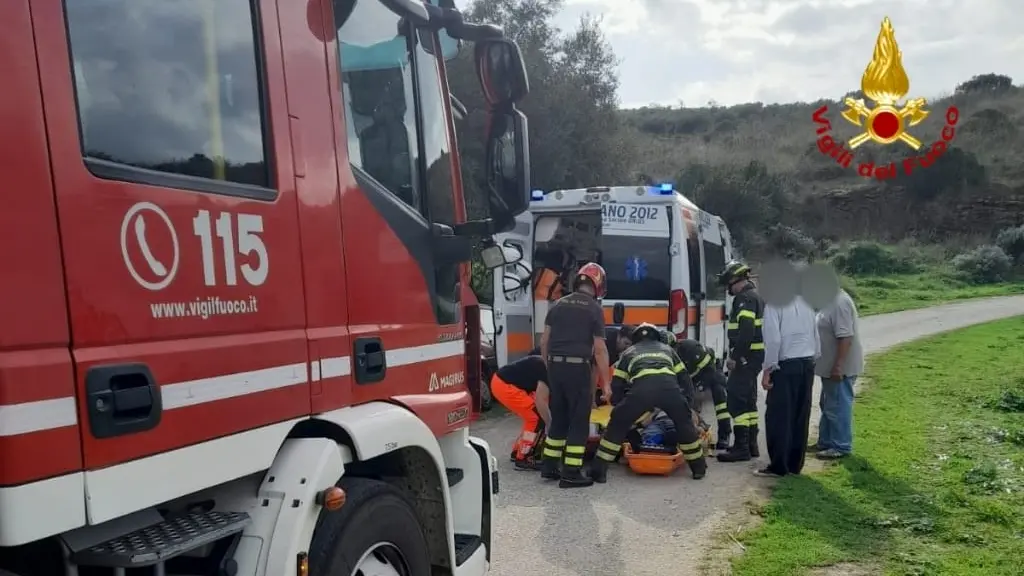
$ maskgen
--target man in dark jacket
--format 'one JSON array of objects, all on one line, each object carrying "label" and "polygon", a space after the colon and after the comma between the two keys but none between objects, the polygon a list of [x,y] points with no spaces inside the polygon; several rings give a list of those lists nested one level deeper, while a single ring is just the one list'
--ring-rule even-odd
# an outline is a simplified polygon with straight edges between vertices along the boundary
[{"label": "man in dark jacket", "polygon": [[764,361],[765,347],[762,330],[765,305],[750,278],[752,269],[740,261],[730,261],[718,276],[719,283],[726,287],[733,296],[732,306],[727,325],[727,331],[729,343],[727,390],[727,405],[733,421],[734,439],[732,447],[726,452],[717,454],[717,459],[722,462],[732,462],[749,461],[752,457],[752,448],[758,441],[759,418],[757,404],[757,379]]},{"label": "man in dark jacket", "polygon": [[[716,414],[717,424],[717,431],[716,450],[727,450],[730,445],[729,441],[732,431],[732,424],[727,402],[726,377],[717,366],[713,352],[705,347],[697,341],[692,339],[686,339],[678,342],[675,348],[680,358],[684,364],[697,390],[710,389]],[[756,442],[751,445],[752,456],[756,456]]]},{"label": "man in dark jacket", "polygon": [[678,447],[687,461],[694,479],[704,478],[707,468],[699,433],[693,422],[692,402],[694,395],[692,383],[675,351],[661,341],[661,334],[657,327],[644,322],[634,330],[632,340],[634,344],[621,355],[615,367],[612,385],[612,402],[615,406],[606,429],[599,443],[595,459],[591,465],[591,478],[600,484],[606,481],[608,463],[615,460],[629,431],[636,421],[646,413],[658,407],[672,419],[678,436]]}]

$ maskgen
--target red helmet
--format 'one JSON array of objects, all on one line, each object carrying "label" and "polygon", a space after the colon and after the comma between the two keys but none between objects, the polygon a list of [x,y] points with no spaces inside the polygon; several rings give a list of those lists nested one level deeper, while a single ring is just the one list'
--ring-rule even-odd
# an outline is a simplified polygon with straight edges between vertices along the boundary
[{"label": "red helmet", "polygon": [[606,292],[606,273],[602,266],[596,263],[591,262],[584,265],[577,271],[573,285],[574,289],[583,281],[589,282],[595,287],[595,298],[602,298]]}]

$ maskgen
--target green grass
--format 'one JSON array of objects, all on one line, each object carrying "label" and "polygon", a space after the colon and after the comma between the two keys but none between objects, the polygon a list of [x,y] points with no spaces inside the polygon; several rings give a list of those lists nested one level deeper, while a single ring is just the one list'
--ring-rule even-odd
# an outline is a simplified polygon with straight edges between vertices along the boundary
[{"label": "green grass", "polygon": [[856,298],[859,313],[864,316],[928,307],[964,299],[1020,294],[1024,294],[1024,282],[1014,282],[986,285],[972,285],[962,281],[938,269],[933,269],[916,274],[884,276],[844,276],[843,284]]},{"label": "green grass", "polygon": [[904,346],[871,359],[868,374],[869,384],[855,406],[855,454],[812,475],[783,478],[762,513],[766,522],[741,537],[747,552],[733,560],[735,576],[786,576],[804,574],[811,567],[847,562],[878,566],[893,575],[1003,576],[1024,574],[1024,353],[1024,316],[968,328]]}]

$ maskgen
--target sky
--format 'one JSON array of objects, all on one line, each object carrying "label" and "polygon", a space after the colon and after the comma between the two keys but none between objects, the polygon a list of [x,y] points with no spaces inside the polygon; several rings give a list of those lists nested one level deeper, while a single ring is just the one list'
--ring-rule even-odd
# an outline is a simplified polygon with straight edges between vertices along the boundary
[{"label": "sky", "polygon": [[1012,77],[1016,85],[1024,83],[1024,13],[1018,0],[568,0],[554,23],[564,30],[571,30],[585,12],[603,17],[602,25],[619,61],[621,106],[636,107],[653,104],[698,107],[713,101],[722,106],[748,102],[779,103],[839,97],[860,87],[860,77],[868,64],[883,17],[890,17],[910,81],[910,96],[931,98],[950,93],[957,84],[977,74],[996,73]]}]

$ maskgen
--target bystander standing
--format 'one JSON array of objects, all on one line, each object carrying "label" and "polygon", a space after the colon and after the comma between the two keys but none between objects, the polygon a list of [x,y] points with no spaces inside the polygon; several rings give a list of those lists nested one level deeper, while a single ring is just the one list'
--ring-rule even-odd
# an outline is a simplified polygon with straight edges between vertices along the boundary
[{"label": "bystander standing", "polygon": [[804,466],[814,380],[815,360],[820,353],[815,313],[802,297],[796,296],[790,303],[779,306],[768,304],[765,311],[763,330],[766,351],[761,384],[768,392],[766,406],[766,438],[770,464],[754,473],[763,476],[783,476],[789,474],[799,474]]},{"label": "bystander standing", "polygon": [[821,346],[821,356],[817,364],[816,374],[823,380],[820,401],[821,415],[817,442],[809,448],[818,458],[828,460],[842,458],[852,452],[853,433],[852,422],[853,417],[854,385],[864,366],[864,352],[859,338],[858,315],[855,303],[846,291],[840,290],[833,302],[817,313],[817,325]]}]

